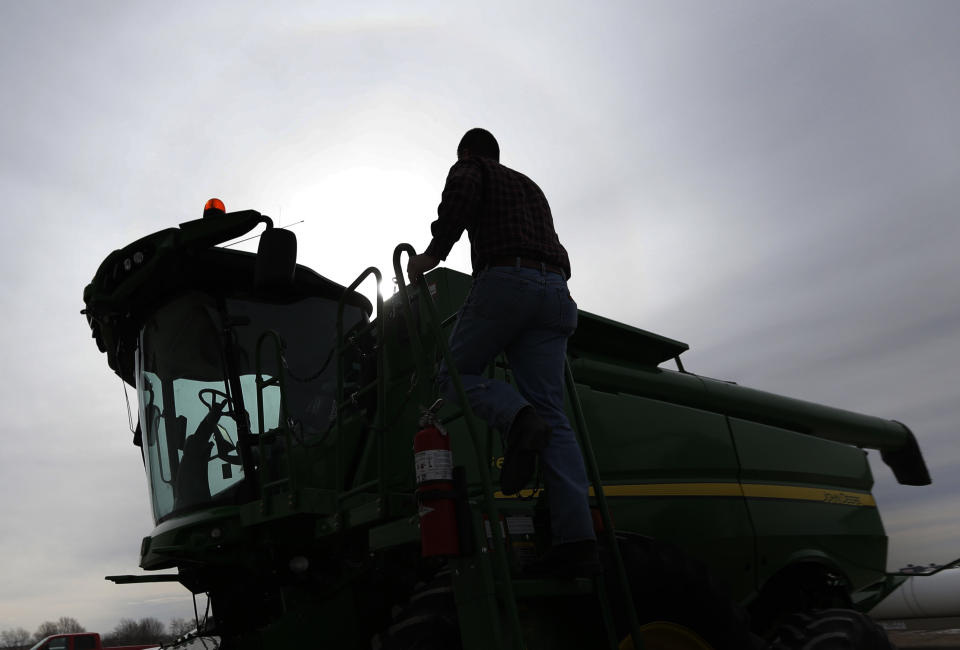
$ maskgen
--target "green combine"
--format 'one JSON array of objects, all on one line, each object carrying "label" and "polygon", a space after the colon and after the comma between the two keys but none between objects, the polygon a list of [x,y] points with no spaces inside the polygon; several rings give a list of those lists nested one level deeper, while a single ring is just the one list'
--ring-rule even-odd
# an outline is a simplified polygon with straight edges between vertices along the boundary
[{"label": "green combine", "polygon": [[[873,480],[863,447],[878,450],[901,484],[924,485],[931,481],[913,434],[899,423],[775,395],[692,374],[679,360],[688,345],[584,312],[568,347],[567,404],[587,461],[604,573],[595,579],[530,578],[524,568],[550,545],[549,510],[536,482],[512,499],[496,491],[502,441],[466,409],[438,403],[433,377],[471,277],[448,269],[434,270],[415,286],[404,286],[400,257],[415,251],[401,244],[393,257],[400,292],[385,302],[379,296],[380,271],[371,267],[346,288],[296,263],[296,237],[253,210],[228,213],[211,207],[201,219],[149,235],[107,256],[84,293],[86,317],[110,367],[137,392],[140,418],[133,441],[141,450],[156,527],[142,541],[140,566],[151,574],[112,577],[116,582],[175,581],[210,600],[196,635],[217,637],[226,650],[309,648],[364,649],[673,649],[828,648],[814,639],[839,636],[854,650],[891,647],[880,629],[863,614],[903,580],[885,572],[887,541],[871,490]],[[450,442],[455,466],[450,484],[418,491],[412,440],[425,427],[436,427]],[[443,506],[450,514],[444,533],[456,546],[438,554],[421,537],[421,518]],[[264,224],[257,254],[217,247]],[[376,306],[355,290],[367,279],[378,284]],[[500,360],[488,372],[509,381],[511,369]]]}]

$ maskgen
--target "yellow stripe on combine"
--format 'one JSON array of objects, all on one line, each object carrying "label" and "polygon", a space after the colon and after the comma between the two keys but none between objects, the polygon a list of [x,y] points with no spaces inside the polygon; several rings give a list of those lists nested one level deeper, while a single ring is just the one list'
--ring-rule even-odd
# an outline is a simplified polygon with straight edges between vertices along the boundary
[{"label": "yellow stripe on combine", "polygon": [[[644,496],[648,497],[667,496],[712,496],[717,497],[744,496],[739,483],[664,483],[662,484],[609,485],[604,486],[604,492],[606,496],[616,497],[629,496]],[[591,486],[589,495],[594,496],[594,491]]]},{"label": "yellow stripe on combine", "polygon": [[749,498],[767,498],[812,501],[840,505],[876,507],[876,503],[871,493],[858,492],[821,488],[776,485],[742,484],[744,495]]},{"label": "yellow stripe on combine", "polygon": [[[613,485],[604,486],[604,494],[608,497],[742,497],[753,499],[767,499],[807,501],[836,505],[867,507],[876,507],[876,502],[870,493],[820,488],[764,484],[718,483],[658,483],[654,484]],[[494,496],[499,499],[528,498],[539,496],[541,490],[522,490],[519,495],[507,496],[498,491]],[[594,489],[590,487],[590,496],[594,496]]]}]

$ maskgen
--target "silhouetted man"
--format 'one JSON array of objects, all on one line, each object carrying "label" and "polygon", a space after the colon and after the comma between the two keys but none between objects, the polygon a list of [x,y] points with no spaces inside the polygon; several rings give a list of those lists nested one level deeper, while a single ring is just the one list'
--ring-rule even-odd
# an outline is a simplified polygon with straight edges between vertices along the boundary
[{"label": "silhouetted man", "polygon": [[[515,494],[531,480],[539,455],[550,509],[553,546],[543,566],[575,576],[598,570],[595,535],[588,500],[588,484],[578,443],[564,411],[564,368],[567,340],[577,326],[577,306],[569,294],[566,281],[571,276],[568,256],[555,231],[550,207],[541,189],[524,175],[499,163],[499,144],[490,132],[478,128],[466,132],[457,148],[457,161],[450,169],[438,210],[438,219],[431,224],[432,240],[423,254],[410,258],[406,272],[412,281],[444,260],[465,229],[470,237],[474,281],[450,338],[451,353],[473,411],[506,436],[500,489],[507,495]],[[484,370],[501,351],[507,354],[519,391],[505,382],[485,376]],[[437,375],[441,391],[447,399],[457,399],[445,365]]]}]

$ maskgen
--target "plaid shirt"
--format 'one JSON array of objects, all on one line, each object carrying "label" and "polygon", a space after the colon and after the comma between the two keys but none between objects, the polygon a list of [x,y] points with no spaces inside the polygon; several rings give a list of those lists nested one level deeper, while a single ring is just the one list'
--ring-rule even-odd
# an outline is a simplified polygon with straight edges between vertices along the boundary
[{"label": "plaid shirt", "polygon": [[509,257],[517,257],[558,266],[570,277],[570,264],[566,250],[560,243],[554,228],[550,207],[541,189],[529,178],[490,159],[473,156],[456,162],[450,169],[438,208],[438,219],[431,224],[432,240],[424,253],[444,260],[465,229],[470,239],[473,270],[476,274],[494,260]]}]

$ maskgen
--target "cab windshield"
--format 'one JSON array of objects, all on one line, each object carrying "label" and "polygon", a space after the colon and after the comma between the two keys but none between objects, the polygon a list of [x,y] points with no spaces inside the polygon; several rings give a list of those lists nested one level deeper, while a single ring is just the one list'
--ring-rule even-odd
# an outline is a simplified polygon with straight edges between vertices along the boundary
[{"label": "cab windshield", "polygon": [[[136,369],[143,451],[155,520],[159,522],[168,515],[210,505],[238,503],[244,470],[238,438],[238,423],[248,418],[253,436],[278,428],[281,416],[281,394],[277,384],[261,388],[262,415],[258,407],[257,370],[257,341],[268,330],[277,333],[283,352],[278,356],[274,337],[264,339],[258,366],[264,382],[282,375],[285,385],[288,425],[299,442],[306,444],[326,435],[332,427],[337,376],[335,353],[337,302],[321,297],[307,297],[288,302],[271,302],[246,299],[218,299],[201,292],[190,292],[165,304],[146,320],[140,334]],[[359,308],[347,306],[344,313],[345,328],[365,317]],[[231,367],[236,372],[242,396],[232,396],[229,377]]]}]

